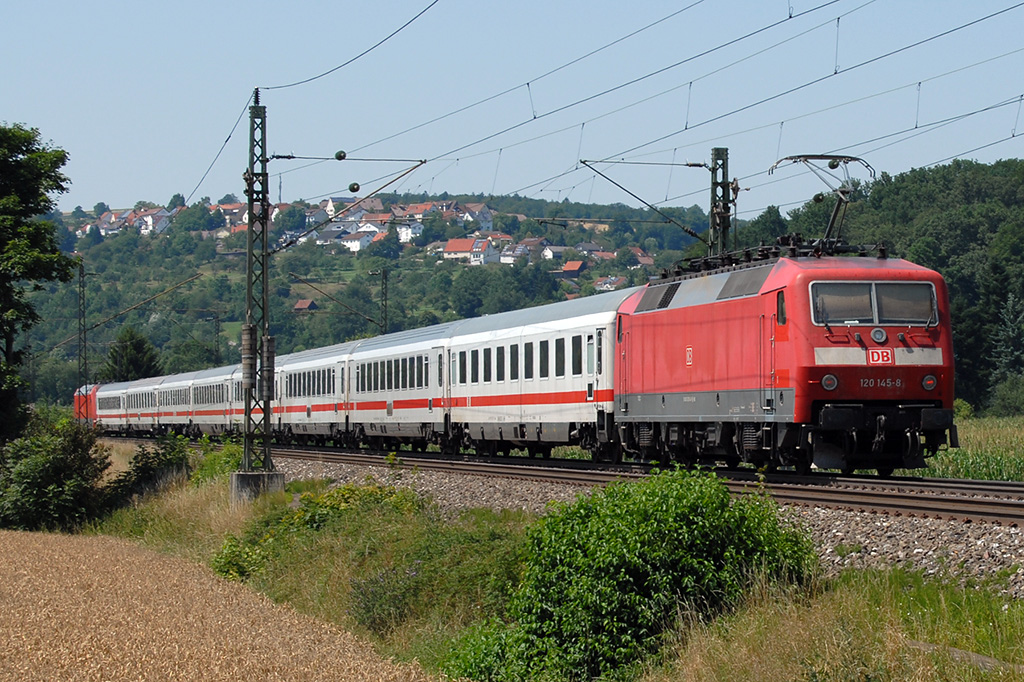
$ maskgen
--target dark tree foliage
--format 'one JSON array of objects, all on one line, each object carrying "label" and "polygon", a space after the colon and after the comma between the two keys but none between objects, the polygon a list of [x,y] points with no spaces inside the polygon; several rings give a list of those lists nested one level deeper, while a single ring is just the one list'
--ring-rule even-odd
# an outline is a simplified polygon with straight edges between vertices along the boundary
[{"label": "dark tree foliage", "polygon": [[175,231],[193,232],[208,231],[224,228],[225,224],[223,214],[218,210],[211,212],[206,204],[198,202],[191,206],[183,209],[174,217],[172,225]]},{"label": "dark tree foliage", "polygon": [[184,207],[186,203],[185,199],[181,193],[175,193],[171,198],[165,208],[169,211],[175,208]]},{"label": "dark tree foliage", "polygon": [[0,362],[0,412],[5,416],[0,422],[0,442],[16,435],[22,422],[17,390],[19,385],[18,368],[22,361],[22,351],[16,345],[18,334],[28,330],[40,319],[35,306],[29,299],[27,292],[42,289],[42,282],[69,281],[74,273],[75,261],[61,252],[53,224],[37,217],[54,210],[53,196],[67,191],[68,178],[60,171],[69,159],[66,152],[41,142],[38,130],[15,124],[10,126],[0,125],[0,314],[0,341],[3,347]]},{"label": "dark tree foliage", "polygon": [[102,509],[103,499],[100,487],[103,475],[109,465],[106,450],[94,449],[97,434],[67,415],[53,414],[36,414],[24,435],[0,447],[0,526],[24,530],[73,530],[96,515]]},{"label": "dark tree foliage", "polygon": [[106,203],[101,201],[96,203],[93,208],[93,214],[96,218],[100,218],[104,214],[110,211],[110,207]]},{"label": "dark tree foliage", "polygon": [[163,371],[158,353],[152,343],[130,326],[126,326],[121,329],[115,342],[108,353],[106,361],[98,375],[99,380],[104,382],[127,381],[161,375]]}]

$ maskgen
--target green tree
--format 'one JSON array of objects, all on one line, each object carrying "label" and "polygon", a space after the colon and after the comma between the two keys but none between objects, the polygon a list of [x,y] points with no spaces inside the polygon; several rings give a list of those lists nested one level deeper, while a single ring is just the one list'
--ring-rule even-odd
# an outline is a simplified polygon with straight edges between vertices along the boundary
[{"label": "green tree", "polygon": [[71,214],[72,218],[77,221],[86,221],[90,216],[86,213],[81,205],[77,205],[74,209]]},{"label": "green tree", "polygon": [[228,193],[222,197],[218,202],[218,204],[235,204],[240,203],[236,195],[232,193]]},{"label": "green tree", "polygon": [[740,243],[745,246],[756,246],[762,243],[768,245],[774,244],[777,237],[785,235],[789,230],[788,224],[781,214],[777,206],[768,206],[762,213],[739,232]]},{"label": "green tree", "polygon": [[183,207],[187,204],[182,194],[176,192],[171,198],[166,207],[168,211],[169,210],[173,210],[174,208]]},{"label": "green tree", "polygon": [[223,215],[219,209],[211,212],[206,204],[199,202],[183,209],[174,217],[173,224],[175,231],[194,232],[216,230],[225,226]]},{"label": "green tree", "polygon": [[37,218],[55,209],[53,195],[67,191],[68,178],[60,171],[69,159],[65,151],[41,142],[38,129],[15,125],[0,125],[0,335],[2,342],[2,357],[0,361],[0,413],[5,416],[0,422],[0,443],[16,435],[23,423],[23,413],[17,395],[19,366],[22,361],[22,351],[17,348],[17,334],[27,330],[40,320],[35,307],[28,299],[28,291],[41,289],[40,281],[68,281],[73,277],[75,261],[61,252],[53,223]]},{"label": "green tree", "polygon": [[100,217],[105,213],[110,212],[110,207],[106,203],[102,202],[97,202],[93,208],[93,213],[96,218]]},{"label": "green tree", "polygon": [[397,231],[394,227],[391,227],[383,238],[373,242],[367,247],[365,252],[367,256],[374,256],[394,261],[398,259],[401,254],[402,248],[398,238]]},{"label": "green tree", "polygon": [[151,342],[130,326],[125,326],[119,333],[115,342],[110,348],[105,362],[99,373],[99,380],[105,382],[128,381],[160,375],[163,371],[157,351]]},{"label": "green tree", "polygon": [[1011,292],[1001,312],[999,324],[993,335],[995,358],[995,365],[990,378],[992,389],[1013,377],[1024,374],[1024,301]]},{"label": "green tree", "polygon": [[102,505],[101,481],[109,463],[106,450],[93,448],[98,434],[72,418],[70,414],[57,411],[44,411],[35,415],[25,435],[0,447],[0,526],[24,530],[72,530],[96,515]]},{"label": "green tree", "polygon": [[136,202],[134,206],[134,210],[144,210],[153,208],[157,208],[156,204],[149,201],[141,200]]},{"label": "green tree", "polygon": [[281,211],[274,217],[273,222],[274,231],[272,236],[276,237],[288,232],[295,233],[300,233],[306,230],[306,219],[304,209],[296,205],[292,205]]}]

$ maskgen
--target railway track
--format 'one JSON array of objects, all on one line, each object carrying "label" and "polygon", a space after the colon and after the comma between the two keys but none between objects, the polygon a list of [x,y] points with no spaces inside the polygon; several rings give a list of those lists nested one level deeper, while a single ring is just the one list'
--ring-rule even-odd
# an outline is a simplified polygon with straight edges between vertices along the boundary
[{"label": "railway track", "polygon": [[[947,519],[971,523],[993,523],[1009,526],[1024,526],[1024,483],[912,477],[881,479],[865,476],[842,476],[821,472],[805,476],[780,473],[763,475],[748,469],[718,471],[730,490],[738,494],[750,493],[764,489],[781,504],[846,510],[910,517]],[[653,467],[639,464],[597,465],[585,460],[468,457],[403,451],[393,458],[382,452],[352,452],[304,447],[274,447],[273,457],[361,466],[382,466],[465,475],[486,476],[586,486],[604,485],[614,481],[638,479],[649,474]],[[152,445],[151,440],[138,440]]]},{"label": "railway track", "polygon": [[[740,494],[765,489],[781,504],[811,506],[923,518],[941,518],[965,522],[994,523],[1010,526],[1024,526],[1024,483],[920,478],[875,479],[861,476],[845,477],[823,473],[801,476],[778,474],[762,476],[751,470],[719,472],[729,489]],[[652,467],[639,465],[602,466],[598,468],[584,460],[524,460],[520,463],[482,458],[442,457],[434,453],[406,453],[385,463],[380,456],[366,453],[347,453],[323,450],[281,448],[273,456],[336,463],[382,466],[445,472],[461,475],[492,476],[579,485],[602,485],[615,481],[641,478],[649,473]]]}]

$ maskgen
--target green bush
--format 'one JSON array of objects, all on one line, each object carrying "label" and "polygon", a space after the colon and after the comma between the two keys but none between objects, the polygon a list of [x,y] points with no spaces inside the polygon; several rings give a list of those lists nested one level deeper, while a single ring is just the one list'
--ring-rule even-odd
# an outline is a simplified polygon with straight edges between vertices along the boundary
[{"label": "green bush", "polygon": [[144,445],[139,447],[132,459],[128,470],[122,472],[107,485],[105,491],[108,508],[115,508],[130,503],[133,498],[155,491],[170,481],[186,474],[189,467],[189,440],[182,436],[169,436],[159,440],[155,446]]},{"label": "green bush", "polygon": [[263,569],[269,557],[269,550],[280,536],[319,530],[354,507],[383,505],[403,513],[409,513],[419,508],[422,503],[416,494],[411,491],[370,482],[365,485],[349,483],[331,489],[321,494],[305,493],[301,495],[299,507],[292,510],[278,510],[256,522],[243,539],[229,536],[221,550],[212,560],[211,565],[215,572],[224,577],[243,581]]},{"label": "green bush", "polygon": [[531,679],[538,675],[555,679],[587,680],[623,669],[654,650],[665,628],[684,611],[701,617],[734,604],[753,577],[797,581],[807,576],[815,562],[811,540],[779,519],[774,501],[761,494],[733,499],[724,485],[713,475],[681,471],[657,474],[639,483],[615,484],[555,509],[530,530],[524,574],[509,606],[507,625],[491,621],[469,633],[445,667],[449,674],[483,680]]},{"label": "green bush", "polygon": [[34,415],[23,437],[10,441],[0,449],[0,526],[25,530],[73,530],[96,515],[102,507],[102,496],[99,485],[104,473],[110,465],[108,454],[104,449],[95,447],[97,433],[76,421],[66,412],[50,410]]},{"label": "green bush", "polygon": [[975,415],[974,407],[968,402],[960,398],[954,399],[954,420],[958,421],[973,418]]},{"label": "green bush", "polygon": [[1003,417],[1015,416],[1024,414],[1024,375],[1016,375],[996,385],[991,394],[989,407],[986,413],[988,416]]},{"label": "green bush", "polygon": [[230,440],[218,447],[210,441],[208,437],[204,436],[199,443],[200,452],[190,478],[193,483],[198,485],[213,481],[239,469],[243,455],[243,448],[241,444]]}]

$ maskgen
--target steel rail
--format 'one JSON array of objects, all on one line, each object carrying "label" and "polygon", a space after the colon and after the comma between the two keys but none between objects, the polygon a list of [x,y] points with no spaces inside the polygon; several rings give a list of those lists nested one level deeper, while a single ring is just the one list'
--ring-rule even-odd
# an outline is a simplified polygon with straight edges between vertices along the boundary
[{"label": "steel rail", "polygon": [[[782,473],[762,474],[748,469],[715,471],[731,491],[740,495],[764,491],[783,505],[829,508],[910,517],[943,519],[1024,527],[1024,483],[1018,482],[914,478],[881,479],[864,476],[841,476],[819,471],[803,477]],[[305,447],[278,447],[273,449],[273,457],[326,463],[411,469],[463,475],[487,476],[585,486],[605,485],[615,481],[638,480],[656,468],[642,464],[596,464],[587,460],[512,458],[496,458],[403,451],[398,452],[346,451]]]}]

